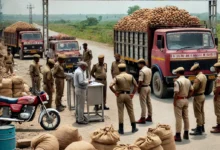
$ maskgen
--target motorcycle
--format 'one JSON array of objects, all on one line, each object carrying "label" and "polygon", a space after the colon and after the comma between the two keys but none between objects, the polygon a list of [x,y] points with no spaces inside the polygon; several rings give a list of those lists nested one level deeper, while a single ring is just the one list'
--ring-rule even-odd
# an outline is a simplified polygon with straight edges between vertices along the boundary
[{"label": "motorcycle", "polygon": [[53,130],[57,128],[59,126],[60,122],[60,116],[58,111],[52,108],[46,108],[45,105],[49,99],[47,93],[43,92],[36,92],[36,96],[25,96],[18,98],[12,98],[1,96],[0,97],[0,126],[7,125],[11,123],[12,122],[17,122],[21,124],[23,122],[28,122],[32,121],[35,117],[36,112],[39,105],[40,105],[40,114],[38,120],[38,121],[43,129],[48,130]]}]

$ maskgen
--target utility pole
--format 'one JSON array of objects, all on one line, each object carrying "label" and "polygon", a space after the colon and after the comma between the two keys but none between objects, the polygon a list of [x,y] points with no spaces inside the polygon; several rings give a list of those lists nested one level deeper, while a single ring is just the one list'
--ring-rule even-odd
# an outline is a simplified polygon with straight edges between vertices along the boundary
[{"label": "utility pole", "polygon": [[48,25],[49,17],[49,9],[48,11],[49,7],[49,0],[42,0],[43,2],[43,36],[45,47],[45,49],[49,49],[49,41],[48,43],[49,33]]},{"label": "utility pole", "polygon": [[32,24],[33,22],[32,13],[32,9],[35,7],[30,4],[28,6],[27,4],[27,9],[29,9],[29,23]]}]

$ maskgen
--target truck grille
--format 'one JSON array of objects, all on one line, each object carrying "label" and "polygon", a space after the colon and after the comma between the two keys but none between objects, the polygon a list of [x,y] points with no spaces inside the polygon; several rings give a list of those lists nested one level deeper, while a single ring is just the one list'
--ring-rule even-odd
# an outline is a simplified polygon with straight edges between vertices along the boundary
[{"label": "truck grille", "polygon": [[40,47],[43,48],[43,46],[41,45],[24,45],[24,47],[25,47],[29,50],[33,49],[37,50],[35,49],[40,49]]},{"label": "truck grille", "polygon": [[79,57],[72,57],[70,58],[66,58],[66,64],[72,63],[76,63],[80,61],[79,60],[78,61]]},{"label": "truck grille", "polygon": [[185,71],[190,71],[190,69],[193,65],[196,61],[197,62],[199,63],[202,70],[210,70],[210,66],[211,68],[217,61],[215,58],[214,60],[212,59],[208,60],[199,60],[183,61],[171,61],[170,64],[170,71],[173,72],[171,71],[179,67],[184,67],[185,69]]}]

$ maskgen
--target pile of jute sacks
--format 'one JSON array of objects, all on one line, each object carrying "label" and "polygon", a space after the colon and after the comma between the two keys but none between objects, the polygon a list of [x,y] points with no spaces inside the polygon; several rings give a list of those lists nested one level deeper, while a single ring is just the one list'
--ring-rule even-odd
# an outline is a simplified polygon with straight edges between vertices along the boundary
[{"label": "pile of jute sacks", "polygon": [[37,150],[176,150],[175,142],[174,141],[173,134],[169,125],[159,125],[155,128],[150,128],[145,136],[139,138],[132,144],[118,144],[120,137],[118,133],[112,126],[103,128],[96,131],[91,134],[91,143],[82,140],[82,138],[77,129],[71,126],[66,125],[57,129],[54,134],[46,134],[48,133],[41,134],[33,138],[31,142],[31,148]]}]

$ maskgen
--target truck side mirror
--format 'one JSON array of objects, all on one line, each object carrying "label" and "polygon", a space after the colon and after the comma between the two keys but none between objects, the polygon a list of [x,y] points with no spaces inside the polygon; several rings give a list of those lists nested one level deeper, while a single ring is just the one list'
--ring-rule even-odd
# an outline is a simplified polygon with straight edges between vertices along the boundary
[{"label": "truck side mirror", "polygon": [[162,40],[157,40],[157,46],[160,50],[162,47]]},{"label": "truck side mirror", "polygon": [[215,68],[213,67],[211,67],[210,70],[211,72],[215,72]]},{"label": "truck side mirror", "polygon": [[218,38],[215,38],[215,45],[218,46]]}]

